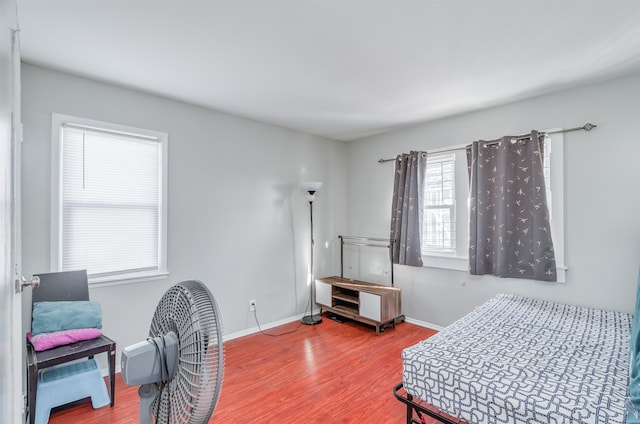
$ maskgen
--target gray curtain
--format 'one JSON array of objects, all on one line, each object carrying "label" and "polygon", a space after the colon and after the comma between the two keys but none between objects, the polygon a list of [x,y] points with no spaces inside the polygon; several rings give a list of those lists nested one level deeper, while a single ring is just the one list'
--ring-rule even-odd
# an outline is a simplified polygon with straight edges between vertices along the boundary
[{"label": "gray curtain", "polygon": [[515,138],[507,136],[493,142],[475,142],[466,148],[470,178],[470,231],[469,251],[470,273],[474,275],[491,274],[499,277],[522,278],[546,281],[556,281],[556,269],[547,204],[543,168],[543,136],[533,131],[529,139],[512,142]]},{"label": "gray curtain", "polygon": [[396,158],[391,220],[390,238],[394,241],[392,253],[392,263],[406,265],[419,267],[423,266],[421,253],[423,189],[425,175],[427,156],[426,152],[412,151],[408,154],[402,154]]}]

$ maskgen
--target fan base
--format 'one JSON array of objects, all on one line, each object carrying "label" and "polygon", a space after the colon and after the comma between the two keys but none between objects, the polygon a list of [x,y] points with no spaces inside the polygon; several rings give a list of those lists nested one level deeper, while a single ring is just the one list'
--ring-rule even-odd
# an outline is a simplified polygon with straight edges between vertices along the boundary
[{"label": "fan base", "polygon": [[319,324],[322,322],[322,318],[320,316],[314,315],[308,315],[310,316],[306,316],[302,317],[301,321],[303,324],[310,325],[314,325]]}]

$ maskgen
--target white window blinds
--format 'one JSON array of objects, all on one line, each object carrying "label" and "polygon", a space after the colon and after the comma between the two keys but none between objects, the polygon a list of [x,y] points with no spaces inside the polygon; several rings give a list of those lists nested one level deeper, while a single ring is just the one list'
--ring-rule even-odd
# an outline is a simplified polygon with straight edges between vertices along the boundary
[{"label": "white window blinds", "polygon": [[87,269],[88,274],[93,277],[163,271],[163,157],[162,140],[142,134],[132,134],[66,123],[62,123],[60,133],[60,189],[58,258],[60,270]]}]

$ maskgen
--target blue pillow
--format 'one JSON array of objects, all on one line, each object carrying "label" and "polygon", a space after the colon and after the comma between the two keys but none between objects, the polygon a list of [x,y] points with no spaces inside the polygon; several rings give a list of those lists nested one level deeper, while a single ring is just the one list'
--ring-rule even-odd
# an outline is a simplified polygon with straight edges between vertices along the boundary
[{"label": "blue pillow", "polygon": [[90,301],[59,301],[57,302],[37,302],[33,304],[32,319],[32,335],[57,331],[86,328],[102,328],[101,306],[98,302]]},{"label": "blue pillow", "polygon": [[628,408],[626,424],[640,424],[640,335],[640,273],[639,271],[636,298],[636,303],[634,317],[632,324],[630,336],[630,380],[628,390],[629,397],[627,401],[627,410]]}]

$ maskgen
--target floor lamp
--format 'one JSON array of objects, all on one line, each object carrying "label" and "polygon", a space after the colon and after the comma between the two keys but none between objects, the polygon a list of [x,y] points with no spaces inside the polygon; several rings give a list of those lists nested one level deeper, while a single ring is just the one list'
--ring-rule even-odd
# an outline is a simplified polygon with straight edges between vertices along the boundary
[{"label": "floor lamp", "polygon": [[312,325],[318,324],[322,322],[321,316],[317,315],[313,315],[313,308],[315,304],[315,283],[313,262],[314,252],[313,223],[313,207],[312,207],[316,192],[322,186],[322,182],[304,182],[301,186],[307,193],[307,199],[309,203],[310,211],[311,236],[310,249],[310,278],[311,302],[309,314],[300,319],[303,324]]}]

